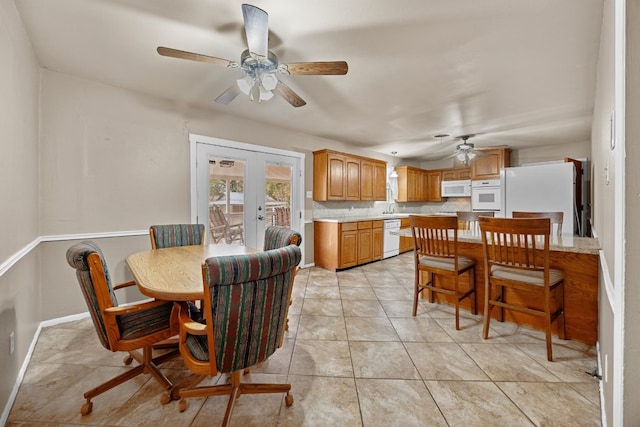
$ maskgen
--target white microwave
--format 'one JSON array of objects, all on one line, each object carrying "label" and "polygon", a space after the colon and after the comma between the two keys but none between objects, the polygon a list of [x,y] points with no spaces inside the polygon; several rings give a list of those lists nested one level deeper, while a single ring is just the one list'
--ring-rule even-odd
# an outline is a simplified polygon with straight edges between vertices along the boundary
[{"label": "white microwave", "polygon": [[441,197],[471,197],[471,180],[455,180],[453,181],[442,181],[441,186]]}]

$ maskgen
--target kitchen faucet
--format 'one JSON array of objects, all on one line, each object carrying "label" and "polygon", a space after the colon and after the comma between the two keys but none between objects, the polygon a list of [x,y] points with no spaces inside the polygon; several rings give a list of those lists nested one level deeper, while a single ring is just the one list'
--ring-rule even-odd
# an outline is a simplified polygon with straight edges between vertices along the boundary
[{"label": "kitchen faucet", "polygon": [[397,203],[393,202],[390,202],[388,205],[387,210],[382,212],[384,213],[382,214],[390,214],[395,213],[395,211],[394,204],[396,208],[397,207]]}]

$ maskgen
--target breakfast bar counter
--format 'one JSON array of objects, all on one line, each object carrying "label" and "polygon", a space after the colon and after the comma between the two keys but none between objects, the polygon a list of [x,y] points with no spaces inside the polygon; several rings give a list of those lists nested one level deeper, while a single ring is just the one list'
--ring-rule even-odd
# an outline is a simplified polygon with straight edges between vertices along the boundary
[{"label": "breakfast bar counter", "polygon": [[[591,345],[596,345],[598,329],[598,282],[599,244],[598,239],[567,235],[552,236],[550,244],[550,267],[564,270],[565,304],[565,320],[566,338],[579,341]],[[475,277],[478,313],[483,313],[485,289],[483,246],[481,235],[467,231],[458,231],[458,249],[460,254],[476,260]],[[505,310],[505,320],[544,331],[543,319],[523,313]],[[537,296],[519,290],[517,294],[507,296],[514,301],[520,299],[535,300]],[[446,296],[435,295],[438,302],[454,304],[452,301],[446,301]],[[410,236],[410,230],[401,230],[400,236]],[[460,306],[470,309],[469,303],[466,299]],[[461,276],[461,281],[467,281],[466,276]],[[535,304],[541,304],[541,300]],[[556,325],[554,322],[554,334]]]}]

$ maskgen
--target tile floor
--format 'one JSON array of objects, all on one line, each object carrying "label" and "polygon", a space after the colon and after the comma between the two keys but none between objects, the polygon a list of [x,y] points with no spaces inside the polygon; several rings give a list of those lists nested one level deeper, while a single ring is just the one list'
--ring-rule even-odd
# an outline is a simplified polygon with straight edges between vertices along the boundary
[{"label": "tile floor", "polygon": [[[481,340],[481,317],[462,312],[460,331],[455,331],[453,311],[449,306],[421,302],[418,317],[411,317],[413,272],[411,253],[337,273],[316,268],[302,269],[296,278],[289,330],[284,345],[268,360],[243,378],[248,381],[291,382],[295,403],[287,409],[281,395],[244,395],[236,404],[231,425],[242,426],[496,426],[597,426],[601,424],[598,381],[584,372],[596,368],[595,349],[577,342],[557,340],[554,344],[555,362],[547,362],[543,334],[507,323],[493,322],[489,340]],[[193,426],[220,425],[227,397],[191,399],[187,410],[181,414],[175,401],[165,406],[160,405],[161,387],[147,376],[141,376],[94,399],[93,413],[80,416],[83,392],[124,370],[122,354],[109,352],[101,348],[89,318],[43,329],[6,426],[59,426],[82,425],[133,426]],[[163,371],[175,382],[189,374],[179,359],[163,365]],[[225,381],[224,376],[206,381]]]}]

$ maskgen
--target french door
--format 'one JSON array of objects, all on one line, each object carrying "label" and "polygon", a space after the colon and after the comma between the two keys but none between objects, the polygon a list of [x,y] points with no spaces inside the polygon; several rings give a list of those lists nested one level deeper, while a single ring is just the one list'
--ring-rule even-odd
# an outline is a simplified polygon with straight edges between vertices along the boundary
[{"label": "french door", "polygon": [[191,135],[192,153],[195,157],[195,172],[192,171],[192,187],[195,183],[195,221],[206,225],[208,242],[237,244],[257,248],[263,248],[265,227],[271,225],[277,225],[301,231],[301,209],[303,198],[302,166],[303,154],[195,135]]}]

